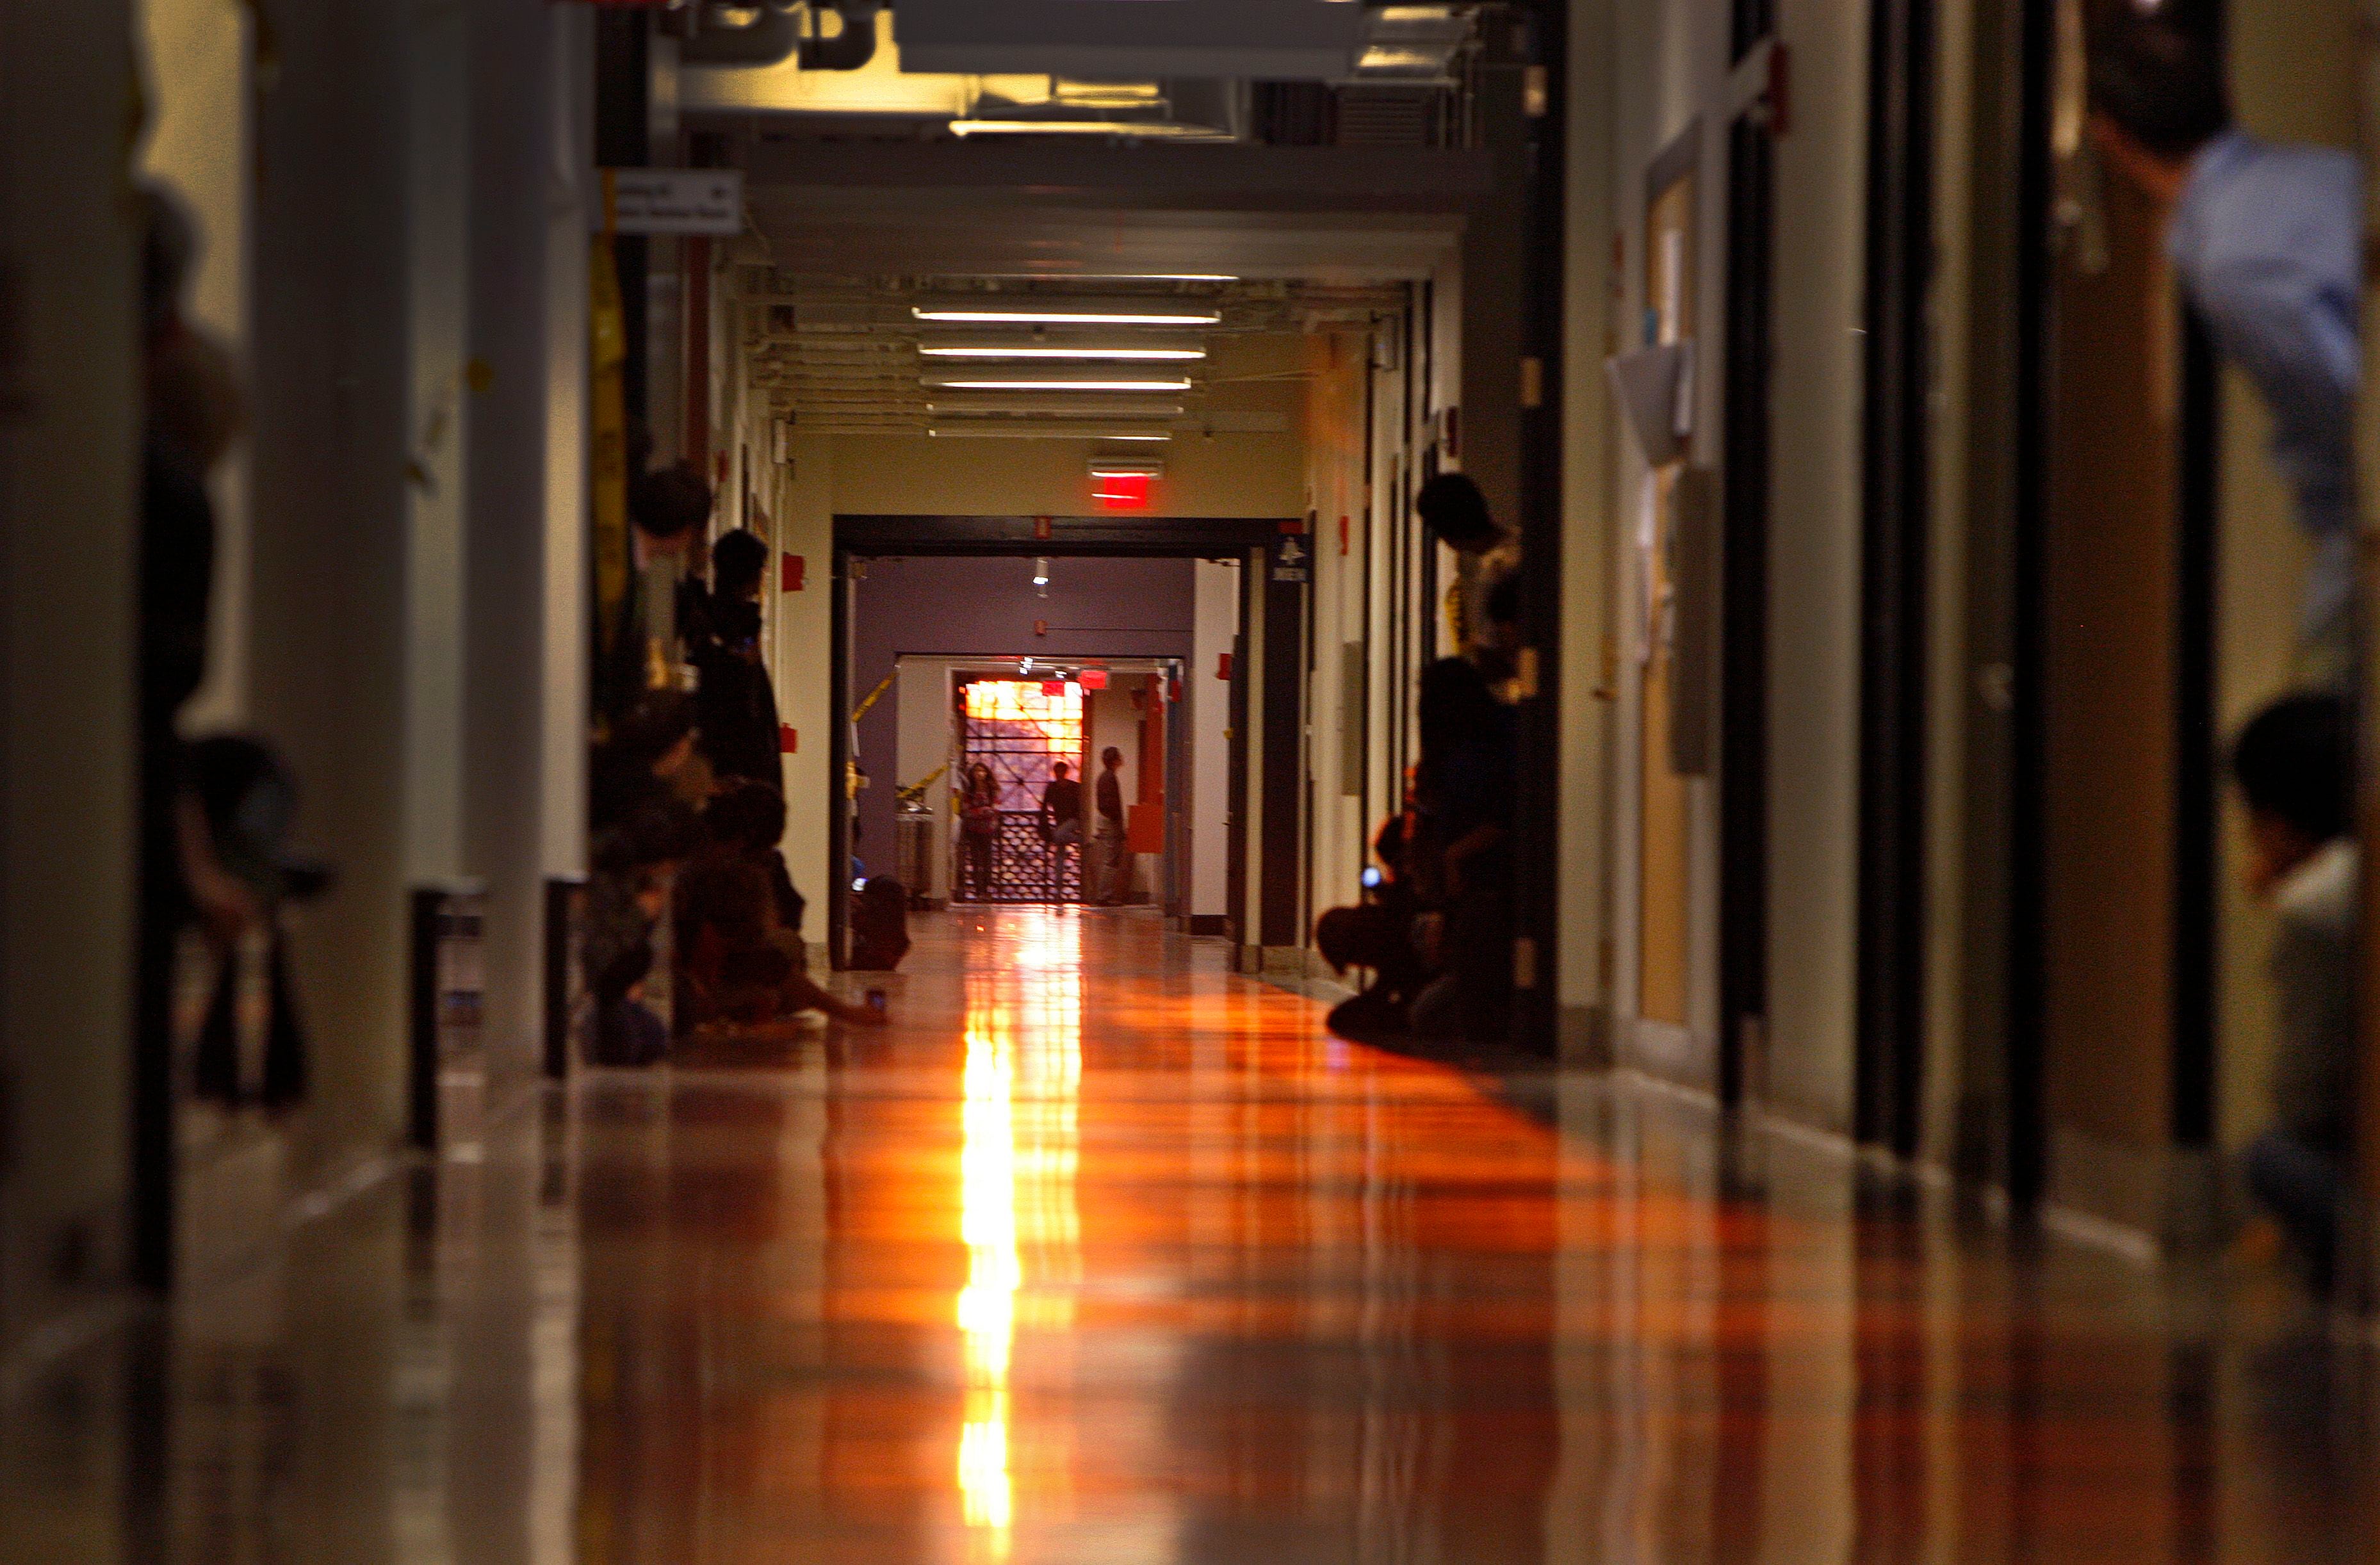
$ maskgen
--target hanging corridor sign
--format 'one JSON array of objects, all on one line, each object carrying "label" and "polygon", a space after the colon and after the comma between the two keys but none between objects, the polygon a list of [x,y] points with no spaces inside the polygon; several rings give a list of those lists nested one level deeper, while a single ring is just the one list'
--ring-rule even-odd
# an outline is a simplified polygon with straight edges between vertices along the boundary
[{"label": "hanging corridor sign", "polygon": [[676,236],[735,236],[743,227],[743,171],[735,169],[608,168],[601,170],[601,202],[594,214],[599,231],[625,235]]}]

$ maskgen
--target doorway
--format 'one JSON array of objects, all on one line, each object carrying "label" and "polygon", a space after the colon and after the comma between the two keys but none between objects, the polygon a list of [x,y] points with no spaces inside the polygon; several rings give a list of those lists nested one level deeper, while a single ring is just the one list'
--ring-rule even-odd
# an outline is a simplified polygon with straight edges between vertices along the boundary
[{"label": "doorway", "polygon": [[[1638,941],[1634,1031],[1637,1053],[1665,1074],[1692,1074],[1694,791],[1690,772],[1693,745],[1681,746],[1682,685],[1678,625],[1679,551],[1684,506],[1680,466],[1670,462],[1648,473],[1638,545],[1643,624],[1636,653],[1642,669],[1638,744]],[[1647,346],[1690,344],[1698,295],[1697,229],[1701,135],[1698,122],[1656,159],[1646,177],[1645,321]]]},{"label": "doorway", "polygon": [[[844,779],[844,795],[826,817],[825,866],[846,885],[914,858],[953,871],[935,888],[963,901],[953,790],[971,745],[984,754],[1002,784],[1000,842],[987,903],[1080,900],[1091,859],[1081,849],[1054,854],[1041,836],[1040,797],[1058,758],[1085,770],[1086,805],[1095,800],[1099,753],[1112,745],[1123,754],[1122,805],[1135,900],[1185,933],[1217,934],[1254,927],[1250,900],[1266,879],[1245,861],[1263,853],[1245,832],[1266,801],[1247,796],[1246,685],[1265,677],[1263,650],[1248,649],[1243,583],[1290,524],[1279,518],[1067,517],[845,514],[835,518],[830,775]],[[985,726],[997,707],[1021,717],[1053,679],[1061,687],[1053,728],[1026,736]],[[828,956],[840,962],[847,926],[846,896],[828,901]],[[987,693],[999,683],[1023,686],[1032,698],[1004,703]],[[971,721],[961,684],[984,687]],[[923,856],[897,846],[924,826]],[[1069,677],[1081,685],[1078,709],[1062,689]],[[1281,814],[1294,822],[1304,812],[1294,800]]]},{"label": "doorway", "polygon": [[996,816],[987,841],[963,823],[961,873],[953,877],[953,901],[984,904],[1060,904],[1084,901],[1085,825],[1078,812],[1072,839],[1045,817],[1044,802],[1062,765],[1079,785],[1087,771],[1085,735],[1086,692],[1079,679],[965,676],[954,682],[953,713],[963,788],[971,786],[978,767],[989,772],[996,797]]}]

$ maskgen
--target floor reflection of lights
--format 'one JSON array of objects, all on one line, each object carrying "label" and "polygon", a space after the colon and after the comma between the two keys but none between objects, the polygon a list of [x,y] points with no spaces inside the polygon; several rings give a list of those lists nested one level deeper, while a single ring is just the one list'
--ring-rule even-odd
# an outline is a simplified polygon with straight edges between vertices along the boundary
[{"label": "floor reflection of lights", "polygon": [[[1014,941],[1002,940],[993,967],[966,976],[961,1233],[969,1256],[968,1280],[956,1301],[956,1322],[962,1333],[965,1392],[956,1471],[962,1510],[975,1558],[1004,1561],[1011,1553],[1016,1505],[1016,1427],[1013,1411],[1012,1362],[1018,1330],[1061,1330],[1070,1324],[1081,1264],[1076,1181],[1083,994],[1078,922],[1051,913],[1028,920]],[[1033,1462],[1037,1490],[1063,1489],[1066,1452],[1039,1452]]]}]

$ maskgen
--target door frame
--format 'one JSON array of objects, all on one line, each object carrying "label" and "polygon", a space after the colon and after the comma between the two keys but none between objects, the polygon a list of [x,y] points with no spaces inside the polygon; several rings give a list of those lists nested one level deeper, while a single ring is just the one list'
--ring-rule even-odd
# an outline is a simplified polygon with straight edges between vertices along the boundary
[{"label": "door frame", "polygon": [[1929,334],[1926,317],[1932,280],[1935,31],[1932,0],[1877,0],[1872,15],[1864,362],[1856,1014],[1853,1128],[1855,1138],[1907,1157],[1917,1152],[1922,1130],[1925,995],[1926,729]]},{"label": "door frame", "polygon": [[[1006,515],[846,513],[834,516],[830,682],[830,786],[834,792],[828,833],[828,932],[830,961],[839,971],[845,962],[852,824],[846,781],[850,762],[854,620],[850,588],[853,560],[880,557],[1077,557],[1233,558],[1242,561],[1243,605],[1231,684],[1232,723],[1229,911],[1235,940],[1255,925],[1248,917],[1245,841],[1247,747],[1247,590],[1277,539],[1294,532],[1307,544],[1303,518],[1049,516]],[[1301,801],[1293,797],[1287,807],[1298,821],[1301,848],[1305,822]],[[1299,677],[1297,723],[1304,722],[1304,680]]]},{"label": "door frame", "polygon": [[1767,1001],[1768,887],[1768,619],[1775,138],[1763,107],[1739,116],[1730,132],[1727,239],[1721,665],[1719,757],[1719,879],[1718,1097],[1730,1107],[1759,1089]]}]

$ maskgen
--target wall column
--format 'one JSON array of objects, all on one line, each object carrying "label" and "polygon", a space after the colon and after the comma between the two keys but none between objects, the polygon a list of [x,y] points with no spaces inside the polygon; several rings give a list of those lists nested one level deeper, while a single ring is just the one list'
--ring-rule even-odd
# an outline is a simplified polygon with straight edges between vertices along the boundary
[{"label": "wall column", "polygon": [[128,1162],[134,920],[137,489],[140,424],[136,212],[124,178],[124,111],[132,66],[128,8],[123,0],[91,0],[73,6],[0,6],[0,315],[16,315],[14,341],[0,341],[0,1356],[42,1321],[121,1274]]},{"label": "wall column", "polygon": [[[523,1075],[541,1058],[546,811],[552,746],[582,747],[584,721],[549,708],[549,657],[556,641],[567,647],[565,695],[577,693],[584,649],[548,617],[576,604],[575,593],[549,601],[549,567],[578,568],[576,547],[553,562],[549,506],[577,493],[550,484],[566,455],[549,443],[575,428],[584,324],[558,317],[554,294],[561,265],[576,254],[583,273],[584,242],[556,246],[555,190],[578,171],[558,166],[556,16],[541,0],[492,0],[471,10],[470,343],[480,371],[466,467],[463,857],[467,872],[484,886],[482,1029],[492,1076]],[[550,779],[566,790],[577,774]]]},{"label": "wall column", "polygon": [[256,296],[270,304],[255,315],[249,685],[254,725],[286,755],[303,791],[298,835],[334,858],[336,881],[294,925],[298,988],[311,1039],[311,1095],[298,1154],[317,1161],[394,1142],[400,1119],[406,1027],[406,698],[408,649],[408,460],[413,353],[408,281],[407,114],[415,6],[397,0],[356,0],[345,6],[276,10],[277,75],[257,102]]}]

